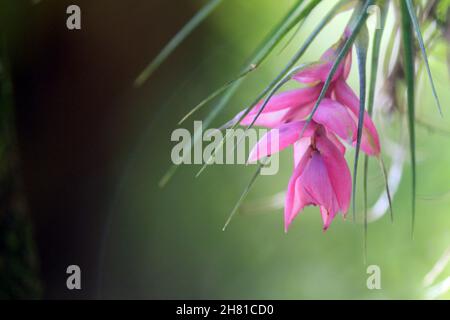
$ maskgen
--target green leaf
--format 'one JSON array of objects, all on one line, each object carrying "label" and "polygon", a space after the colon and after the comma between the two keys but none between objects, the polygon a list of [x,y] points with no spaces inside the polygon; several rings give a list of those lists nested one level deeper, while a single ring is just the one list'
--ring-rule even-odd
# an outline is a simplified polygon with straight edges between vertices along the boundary
[{"label": "green leaf", "polygon": [[263,161],[258,165],[258,167],[247,186],[242,193],[238,201],[231,212],[222,230],[225,231],[234,216],[247,196],[259,175],[260,175],[261,170],[265,164],[265,159],[261,160]]},{"label": "green leaf", "polygon": [[401,28],[404,60],[404,69],[407,88],[407,98],[408,120],[410,146],[412,173],[412,235],[414,231],[415,219],[416,189],[416,165],[415,142],[415,74],[414,55],[415,57],[414,46],[412,36],[412,26],[407,6],[405,1],[400,1],[401,6],[401,10],[402,30]]},{"label": "green leaf", "polygon": [[[379,58],[381,43],[385,27],[389,8],[389,4],[386,0],[379,3],[382,6],[380,20],[380,26],[376,30],[373,38],[372,49],[371,65],[370,80],[368,98],[368,115],[372,117],[373,111],[378,71],[380,58]],[[363,181],[364,203],[364,214],[365,236],[367,239],[367,221],[368,199],[368,178],[369,158],[366,154],[364,160],[364,176]],[[385,170],[383,170],[385,179],[385,186],[389,201],[391,221],[393,221],[393,213],[389,187],[387,177]],[[382,159],[380,155],[380,160],[382,163]]]},{"label": "green leaf", "polygon": [[355,151],[354,169],[353,178],[353,188],[352,190],[353,194],[352,199],[353,216],[354,222],[356,219],[356,194],[357,176],[359,156],[361,144],[363,128],[364,124],[365,106],[366,96],[366,70],[367,58],[368,44],[369,34],[366,26],[364,25],[356,38],[355,44],[357,56],[358,64],[359,81],[360,91],[360,103],[358,119],[357,134],[357,141]]},{"label": "green leaf", "polygon": [[[366,69],[369,34],[366,25],[363,25],[355,40],[355,45],[357,56],[360,93],[360,101],[357,131],[357,141],[355,149],[355,154],[353,174],[352,203],[353,221],[356,221],[356,200],[357,178],[358,166],[361,144],[364,122],[366,94]],[[367,216],[365,213],[364,218],[364,238],[363,242],[364,246],[364,261],[367,262]]]},{"label": "green leaf", "polygon": [[[419,24],[412,1],[413,0],[405,0],[408,12],[417,37],[422,54],[430,83],[432,88],[433,95],[437,105],[439,111],[442,117],[442,111],[440,103],[435,86],[432,74],[430,68],[427,54]],[[402,3],[402,8],[404,5]]]},{"label": "green leaf", "polygon": [[378,67],[380,59],[379,60],[379,55],[381,47],[381,43],[386,23],[389,8],[389,4],[387,1],[383,1],[380,19],[380,28],[375,30],[375,33],[373,39],[371,65],[370,81],[368,97],[368,112],[371,117],[373,111],[375,96],[376,82],[377,84]]},{"label": "green leaf", "polygon": [[380,155],[379,159],[379,163],[381,167],[382,172],[384,181],[386,188],[386,193],[388,200],[391,216],[391,222],[393,222],[394,216],[393,217],[392,203],[392,199],[389,186],[388,185],[388,175],[386,167],[382,157]]},{"label": "green leaf", "polygon": [[247,76],[247,75],[255,70],[256,70],[256,65],[251,65],[249,69],[244,72],[235,79],[227,83],[212,93],[198,104],[192,109],[179,121],[178,125],[180,125],[185,121],[197,111],[199,110],[208,103],[217,97],[233,85],[233,84]]},{"label": "green leaf", "polygon": [[141,73],[136,79],[134,83],[136,87],[142,86],[147,80],[151,75],[184,40],[197,28],[199,24],[205,20],[222,1],[223,0],[210,0],[193,18],[173,37],[161,51],[149,64]]}]

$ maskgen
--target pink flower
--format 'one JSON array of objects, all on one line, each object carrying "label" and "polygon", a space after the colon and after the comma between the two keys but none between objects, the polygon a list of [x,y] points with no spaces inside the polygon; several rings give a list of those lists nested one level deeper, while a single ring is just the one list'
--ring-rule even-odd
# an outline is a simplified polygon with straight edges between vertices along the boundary
[{"label": "pink flower", "polygon": [[323,229],[327,230],[336,214],[340,212],[345,215],[348,209],[351,197],[351,175],[343,154],[322,132],[318,132],[312,140],[297,163],[289,183],[285,203],[285,211],[284,216],[286,232],[294,219],[303,208],[307,206],[319,206],[323,222]]},{"label": "pink flower", "polygon": [[[284,149],[294,144],[294,155],[295,169],[289,185],[285,208],[285,227],[286,231],[295,217],[306,205],[320,205],[325,231],[338,211],[344,213],[348,210],[351,192],[351,179],[350,172],[344,157],[345,149],[334,134],[321,125],[313,121],[308,126],[301,137],[300,136],[306,123],[304,120],[285,124],[268,132],[255,146],[249,155],[249,162],[255,161],[263,157],[271,155]],[[278,135],[278,143],[273,143],[273,136],[276,131]],[[346,124],[337,117],[335,122],[342,126]]]},{"label": "pink flower", "polygon": [[[255,146],[251,152],[248,161],[253,162],[273,154],[293,145],[295,169],[289,182],[285,205],[285,228],[286,232],[296,215],[307,206],[319,206],[325,231],[339,211],[344,215],[348,210],[352,188],[350,171],[344,157],[345,148],[340,139],[355,147],[357,139],[357,129],[360,101],[346,82],[350,72],[352,59],[351,51],[339,66],[325,95],[312,117],[312,120],[305,129],[306,120],[310,115],[336,59],[340,48],[349,33],[345,33],[342,39],[323,54],[319,61],[306,67],[293,76],[293,80],[307,85],[307,87],[284,92],[273,96],[261,111],[264,101],[255,105],[241,121],[244,111],[238,114],[229,124],[235,124],[240,120],[241,125],[253,124],[271,129]],[[377,129],[366,111],[364,117],[361,150],[370,156],[378,156],[380,152],[380,145]]]}]

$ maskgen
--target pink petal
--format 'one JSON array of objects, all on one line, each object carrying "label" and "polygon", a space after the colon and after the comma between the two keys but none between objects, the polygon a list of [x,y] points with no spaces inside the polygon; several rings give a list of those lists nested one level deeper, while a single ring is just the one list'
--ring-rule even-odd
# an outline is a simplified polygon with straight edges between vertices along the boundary
[{"label": "pink petal", "polygon": [[[337,58],[338,54],[338,50],[340,47],[340,41],[326,51],[321,57],[319,61],[315,63],[308,66],[296,74],[293,78],[294,79],[302,83],[306,83],[325,82]],[[349,75],[351,67],[352,55],[351,50],[344,60],[338,67],[334,75],[332,80],[333,82],[342,77],[345,79],[347,79]]]},{"label": "pink petal", "polygon": [[356,135],[356,127],[355,122],[347,111],[346,108],[339,103],[333,100],[329,99],[323,99],[321,103],[316,111],[313,116],[313,120],[318,123],[323,125],[329,130],[350,143],[355,139]]},{"label": "pink petal", "polygon": [[[287,113],[293,110],[300,111],[307,105],[318,98],[321,88],[318,86],[311,87],[296,89],[280,93],[272,97],[265,106],[261,113],[259,112],[265,101],[264,99],[255,106],[252,109],[246,117],[241,121],[241,125],[249,125],[254,121],[256,116],[260,113],[255,122],[255,125],[272,128],[278,126],[282,121]],[[236,123],[245,111],[243,111],[234,118],[232,122]]]},{"label": "pink petal", "polygon": [[343,155],[345,154],[346,150],[345,146],[343,145],[335,135],[327,130],[326,135],[329,140],[334,144]]},{"label": "pink petal", "polygon": [[[331,71],[334,61],[325,61],[321,62],[318,62],[307,67],[299,72],[293,76],[293,79],[301,83],[308,83],[325,82],[327,78]],[[333,77],[332,81],[335,81],[342,76],[343,68],[343,63],[338,68]]]},{"label": "pink petal", "polygon": [[[271,97],[263,109],[262,113],[266,113],[273,112],[290,108],[295,108],[307,104],[316,99],[320,92],[320,87],[316,86],[312,86],[314,87],[309,87],[290,90],[275,95]],[[262,99],[257,105],[255,105],[252,109],[248,115],[253,115],[257,114],[264,103],[266,99]]]},{"label": "pink petal", "polygon": [[[380,144],[378,134],[376,128],[367,112],[365,112],[363,126],[363,134],[361,144],[361,148],[366,154],[371,155],[378,155],[380,152]],[[337,100],[341,103],[346,106],[352,111],[355,122],[356,124],[358,119],[359,111],[359,100],[350,87],[342,80],[338,80],[335,85],[335,95]],[[356,141],[353,142],[356,144]]]},{"label": "pink petal", "polygon": [[351,70],[352,64],[352,52],[350,49],[349,52],[346,57],[344,63],[343,73],[342,76],[344,80],[347,80],[349,76]]},{"label": "pink petal", "polygon": [[284,115],[283,122],[301,121],[306,119],[308,117],[312,110],[315,104],[315,101],[311,103],[306,105],[301,108],[293,109],[289,110],[289,112]]},{"label": "pink petal", "polygon": [[338,203],[341,212],[346,213],[348,210],[351,197],[352,184],[350,171],[344,156],[336,146],[325,136],[318,136],[316,139],[316,146],[320,153],[326,166],[328,175]]},{"label": "pink petal", "polygon": [[288,185],[285,202],[284,217],[285,231],[286,233],[288,229],[290,224],[291,224],[298,212],[302,210],[305,205],[301,197],[297,196],[296,190],[299,188],[299,178],[311,158],[312,149],[308,148],[301,159],[298,164],[295,168]]},{"label": "pink petal", "polygon": [[312,153],[312,159],[309,161],[300,178],[302,182],[303,192],[303,198],[306,199],[308,204],[315,205],[319,205],[323,206],[328,210],[335,213],[339,208],[330,179],[326,165],[322,156],[319,152],[316,151]]},{"label": "pink petal", "polygon": [[321,214],[323,222],[323,230],[326,231],[329,227],[332,221],[335,217],[336,216],[336,212],[330,212],[323,206],[321,206],[320,209]]},{"label": "pink petal", "polygon": [[[302,121],[294,122],[284,124],[277,128],[271,130],[261,138],[251,151],[248,162],[254,162],[264,157],[269,156],[282,150],[299,140],[302,131],[306,123]],[[316,127],[315,123],[310,123],[303,134],[303,137],[310,137],[314,134]]]},{"label": "pink petal", "polygon": [[302,138],[296,142],[295,141],[294,148],[294,168],[297,167],[303,157],[308,150],[311,144],[311,138],[309,137],[304,137],[306,138]]},{"label": "pink petal", "polygon": [[285,214],[285,229],[287,230],[289,226],[298,213],[306,206],[312,205],[315,206],[323,206],[333,216],[340,209],[330,181],[325,163],[320,154],[310,148],[305,154],[295,170],[288,187],[288,191],[286,199]]},{"label": "pink petal", "polygon": [[[269,128],[275,128],[283,123],[286,116],[289,112],[289,109],[285,109],[274,112],[264,112],[259,115],[254,123],[255,126],[259,126]],[[240,124],[244,126],[250,125],[254,120],[257,114],[253,113],[248,115],[242,120]],[[238,121],[240,117],[238,117],[234,123]]]}]

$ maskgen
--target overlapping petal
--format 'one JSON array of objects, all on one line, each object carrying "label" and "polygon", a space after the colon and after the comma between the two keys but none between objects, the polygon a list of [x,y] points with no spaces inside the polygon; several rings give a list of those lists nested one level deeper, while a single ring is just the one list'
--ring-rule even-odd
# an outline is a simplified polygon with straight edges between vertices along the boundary
[{"label": "overlapping petal", "polygon": [[[302,112],[300,111],[317,99],[321,89],[318,85],[313,87],[309,87],[291,90],[280,93],[273,96],[264,107],[264,109],[260,112],[264,102],[263,100],[253,107],[251,111],[244,118],[240,123],[242,125],[248,125],[255,121],[254,125],[272,128],[279,126],[283,121],[288,113],[293,111]],[[234,123],[238,122],[241,117],[244,113],[244,111],[236,116],[231,122]]]},{"label": "overlapping petal", "polygon": [[313,116],[313,120],[318,123],[323,125],[325,128],[334,133],[341,138],[349,142],[355,141],[357,128],[355,122],[351,116],[348,112],[346,108],[339,103],[333,100],[329,99],[323,99],[321,103],[316,111]]},{"label": "overlapping petal", "polygon": [[[341,47],[340,42],[329,49],[324,53],[318,62],[309,65],[294,75],[293,79],[301,83],[306,83],[308,84],[321,82],[325,82],[328,77],[337,58],[339,51]],[[345,58],[343,63],[340,64],[337,69],[333,76],[332,81],[336,81],[341,78],[345,80],[348,78],[350,72],[352,60],[352,54],[350,50]]]},{"label": "overlapping petal", "polygon": [[324,229],[328,228],[329,224],[333,218],[340,209],[338,201],[332,185],[326,164],[323,157],[319,151],[310,148],[305,154],[295,170],[288,187],[288,193],[286,198],[285,211],[285,229],[286,231],[298,213],[306,206],[319,206],[324,208],[329,216],[324,222]]},{"label": "overlapping petal", "polygon": [[[361,143],[361,148],[366,154],[374,156],[378,155],[380,152],[380,145],[378,133],[375,126],[372,121],[368,113],[365,110],[363,126],[363,131]],[[337,101],[349,108],[356,123],[359,115],[359,100],[352,90],[344,80],[340,80],[335,83],[334,93]],[[356,139],[353,144],[356,145]]]},{"label": "overlapping petal", "polygon": [[254,162],[264,157],[269,156],[282,150],[293,144],[300,139],[300,135],[304,132],[302,137],[307,138],[314,135],[317,125],[313,123],[311,123],[304,129],[306,122],[302,121],[292,122],[284,124],[276,128],[271,130],[261,138],[251,151],[248,162]]},{"label": "overlapping petal", "polygon": [[321,136],[316,138],[316,146],[323,158],[335,196],[339,205],[339,211],[345,214],[348,210],[351,198],[352,183],[351,174],[344,156],[334,143],[330,141],[327,137]]}]

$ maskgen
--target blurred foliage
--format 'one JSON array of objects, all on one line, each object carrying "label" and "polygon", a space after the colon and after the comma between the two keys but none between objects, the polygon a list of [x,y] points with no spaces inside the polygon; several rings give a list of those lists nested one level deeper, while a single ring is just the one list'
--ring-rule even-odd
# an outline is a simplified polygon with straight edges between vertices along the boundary
[{"label": "blurred foliage", "polygon": [[436,7],[436,15],[439,21],[443,23],[445,23],[447,20],[448,13],[450,6],[450,0],[439,0]]},{"label": "blurred foliage", "polygon": [[36,251],[30,218],[28,214],[20,175],[19,162],[17,155],[16,133],[14,127],[12,87],[7,68],[7,60],[5,44],[5,38],[0,37],[0,91],[0,221],[0,299],[35,299],[41,297],[42,291],[39,279]]}]

